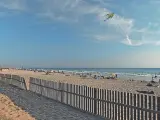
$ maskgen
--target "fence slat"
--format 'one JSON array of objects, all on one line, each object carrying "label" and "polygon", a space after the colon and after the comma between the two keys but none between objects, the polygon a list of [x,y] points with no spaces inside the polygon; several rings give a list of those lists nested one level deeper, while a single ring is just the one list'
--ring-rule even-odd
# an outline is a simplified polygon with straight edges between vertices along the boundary
[{"label": "fence slat", "polygon": [[[81,96],[82,100],[82,108],[84,111],[85,100],[83,96],[82,98]],[[84,96],[85,94],[84,86],[82,86],[82,95]]]},{"label": "fence slat", "polygon": [[72,92],[73,88],[72,90],[72,84],[70,84],[70,93],[71,91],[70,96],[70,105],[73,106],[72,95],[73,95]]},{"label": "fence slat", "polygon": [[76,108],[78,108],[78,94],[77,96],[78,92],[78,85],[76,85]]},{"label": "fence slat", "polygon": [[[130,120],[133,120],[133,108],[130,108]],[[132,92],[131,94],[130,92],[130,104],[132,107],[133,104],[133,100],[132,102],[133,96]]]},{"label": "fence slat", "polygon": [[[69,102],[69,98],[68,100],[69,93],[67,92],[66,101],[67,99],[67,105]],[[70,91],[69,90],[69,86],[67,82],[67,91]]]},{"label": "fence slat", "polygon": [[[101,105],[102,109],[102,113],[101,116],[105,117],[104,112],[105,112],[104,105],[104,101],[102,101],[102,107]],[[102,89],[102,100],[106,100],[104,98],[104,89]]]},{"label": "fence slat", "polygon": [[[94,100],[93,99],[91,100],[92,102],[92,113],[95,114],[94,111]],[[94,97],[94,88],[91,88],[92,92],[92,98],[95,98]]]},{"label": "fence slat", "polygon": [[[149,103],[148,109],[151,109],[152,107],[151,96],[149,96],[148,101],[148,105]],[[149,113],[149,117],[148,118],[149,120],[153,120],[151,115],[152,115],[150,111]]]},{"label": "fence slat", "polygon": [[[110,111],[109,109],[110,114],[111,115],[109,115],[111,120],[112,116],[112,104],[110,102],[109,107]],[[109,91],[109,101],[113,100],[112,99],[112,93],[110,89]]]},{"label": "fence slat", "polygon": [[[112,119],[114,119],[115,115],[115,104],[112,104]],[[115,98],[114,91],[112,91],[112,92],[112,101],[115,102],[114,96]]]},{"label": "fence slat", "polygon": [[[127,100],[126,93],[125,91],[123,95],[125,96],[123,96],[124,104],[128,103],[126,102]],[[127,119],[126,115],[127,107],[124,106],[124,119],[126,120]]]},{"label": "fence slat", "polygon": [[[127,116],[127,120],[130,120],[130,117],[129,108],[127,108],[127,114],[126,112]],[[127,105],[129,105],[130,98],[129,95],[131,94],[127,93]]]},{"label": "fence slat", "polygon": [[[141,95],[141,108],[144,108],[143,102],[144,104],[144,97],[142,93]],[[141,120],[144,120],[144,114],[142,113],[144,113],[141,109]]]},{"label": "fence slat", "polygon": [[[99,111],[100,108],[99,105],[99,101],[98,99],[97,101],[97,115],[101,115],[99,113],[100,109]],[[97,90],[97,98],[99,99],[99,87]]]},{"label": "fence slat", "polygon": [[[94,112],[95,116],[97,113],[97,101],[98,100],[94,99]],[[94,88],[94,98],[97,98],[97,88]]]},{"label": "fence slat", "polygon": [[[88,97],[86,99],[86,111],[88,111],[89,104],[88,99],[89,101]],[[89,96],[88,93],[88,87],[86,85],[86,96],[88,96]]]},{"label": "fence slat", "polygon": [[[90,103],[90,107],[89,112],[92,113],[92,103],[91,99],[89,99]],[[92,98],[92,90],[90,86],[89,88],[89,92],[90,96],[88,97]]]},{"label": "fence slat", "polygon": [[[71,97],[69,92],[68,94],[68,105],[70,105],[71,101]],[[68,90],[70,93],[71,89],[70,91],[71,88],[69,83],[68,86]]]},{"label": "fence slat", "polygon": [[[83,110],[87,109],[86,108],[86,99],[87,98],[83,97],[84,102],[83,106]],[[83,94],[85,97],[86,93],[86,86],[83,86]]]},{"label": "fence slat", "polygon": [[[85,111],[87,111],[87,102],[88,98],[85,97]],[[87,96],[88,90],[86,85],[85,88],[85,96]]]},{"label": "fence slat", "polygon": [[[121,106],[121,120],[124,120],[123,116],[124,110],[122,104]],[[123,92],[121,92],[121,102],[123,105]]]},{"label": "fence slat", "polygon": [[[108,114],[107,115],[109,119],[111,118],[110,113],[110,103],[107,103],[107,110]],[[110,90],[107,90],[107,100],[110,101]]]},{"label": "fence slat", "polygon": [[[106,110],[107,106],[105,105],[107,105],[105,101],[104,104],[104,112],[105,116],[103,117],[107,118],[107,108]],[[107,92],[105,88],[104,95],[104,100],[107,100],[107,96],[106,98],[107,94],[106,96]]]},{"label": "fence slat", "polygon": [[[118,107],[117,109],[117,104],[115,106],[115,115],[114,119],[117,120],[117,115],[118,117],[117,111]],[[115,91],[115,102],[117,103],[117,91]]]},{"label": "fence slat", "polygon": [[64,104],[65,102],[65,98],[64,100],[65,94],[64,92],[65,88],[65,84],[63,82],[62,87],[62,100]]},{"label": "fence slat", "polygon": [[[100,107],[99,111],[100,109],[100,114],[98,115],[102,116],[102,101],[99,101],[99,109]],[[102,99],[102,89],[100,89],[100,95],[99,99]]]},{"label": "fence slat", "polygon": [[80,98],[81,92],[81,86],[79,86],[78,88],[79,94],[78,99],[79,105],[78,103],[78,108],[81,109],[81,96]]},{"label": "fence slat", "polygon": [[[118,120],[121,120],[120,115],[121,111],[120,113],[120,104],[118,106]],[[118,90],[118,103],[120,103],[120,93]]]},{"label": "fence slat", "polygon": [[76,105],[75,104],[76,100],[75,102],[76,98],[75,95],[75,85],[73,85],[73,94],[74,92],[73,97],[73,105],[75,108]]},{"label": "fence slat", "polygon": [[[140,96],[141,95],[137,94],[137,107],[140,108]],[[138,119],[137,120],[141,119],[140,118],[140,110],[138,108],[137,113],[137,117]]]},{"label": "fence slat", "polygon": [[[148,100],[147,99],[147,95],[144,96],[145,103],[144,101],[145,105],[144,103],[144,108],[147,109],[148,106],[147,105]],[[143,112],[145,113],[145,120],[149,119],[148,118],[148,116],[147,111]]]},{"label": "fence slat", "polygon": [[[82,111],[83,109],[83,105],[84,101],[83,103],[83,98],[84,97],[80,96],[80,102]],[[83,94],[84,90],[83,92],[83,86],[80,86],[80,89],[81,95],[85,95]]]},{"label": "fence slat", "polygon": [[[87,111],[89,112],[90,103],[89,102],[89,98],[87,98]],[[87,96],[90,97],[89,94],[89,87],[87,87]]]},{"label": "fence slat", "polygon": [[[153,110],[157,109],[156,108],[156,99],[154,95],[153,97]],[[156,115],[157,114],[153,113],[153,120],[156,120]]]},{"label": "fence slat", "polygon": [[[137,103],[137,97],[135,93],[133,96],[133,105],[136,106],[137,106],[136,101]],[[134,107],[133,113],[134,111],[134,120],[136,120],[137,116],[137,111]]]}]

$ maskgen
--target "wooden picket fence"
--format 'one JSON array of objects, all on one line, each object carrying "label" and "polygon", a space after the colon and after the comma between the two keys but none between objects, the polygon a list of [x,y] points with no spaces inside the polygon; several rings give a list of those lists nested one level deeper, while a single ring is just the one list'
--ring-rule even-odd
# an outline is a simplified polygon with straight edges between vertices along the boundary
[{"label": "wooden picket fence", "polygon": [[107,118],[111,120],[160,120],[160,97],[151,95],[137,94],[122,92],[103,89],[95,88],[93,88],[85,86],[76,85],[65,83],[56,82],[43,80],[31,77],[30,79],[30,83],[29,90],[36,93],[41,95],[71,106],[84,111]]},{"label": "wooden picket fence", "polygon": [[26,83],[24,78],[17,75],[5,74],[0,73],[0,80],[1,82],[5,82],[6,83],[17,87],[21,89],[27,90]]}]

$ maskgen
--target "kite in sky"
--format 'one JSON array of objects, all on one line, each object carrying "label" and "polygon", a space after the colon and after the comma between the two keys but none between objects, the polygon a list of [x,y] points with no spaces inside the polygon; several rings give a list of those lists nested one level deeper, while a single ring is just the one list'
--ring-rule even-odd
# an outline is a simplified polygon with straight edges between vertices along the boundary
[{"label": "kite in sky", "polygon": [[109,19],[113,18],[114,14],[115,13],[109,13],[105,15],[106,19],[103,21],[105,21]]}]

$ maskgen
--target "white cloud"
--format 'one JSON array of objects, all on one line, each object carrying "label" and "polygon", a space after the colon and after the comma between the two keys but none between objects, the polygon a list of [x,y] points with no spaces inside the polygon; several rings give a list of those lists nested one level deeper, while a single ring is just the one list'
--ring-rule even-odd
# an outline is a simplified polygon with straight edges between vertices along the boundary
[{"label": "white cloud", "polygon": [[[99,41],[112,40],[114,39],[124,44],[133,46],[137,46],[145,44],[148,44],[159,45],[159,41],[158,37],[160,37],[160,35],[156,34],[158,32],[152,31],[149,29],[152,27],[158,27],[159,25],[158,23],[154,23],[150,22],[146,28],[139,29],[135,28],[135,24],[134,22],[135,20],[131,18],[127,18],[120,16],[117,14],[111,19],[104,22],[105,16],[107,13],[111,12],[110,10],[106,8],[106,7],[110,5],[110,1],[100,0],[91,0],[93,1],[85,0],[37,0],[31,2],[32,1],[23,0],[1,0],[0,3],[0,7],[3,8],[11,10],[18,10],[23,11],[27,9],[28,7],[29,12],[31,12],[38,16],[51,19],[51,20],[55,20],[63,22],[71,22],[78,23],[76,24],[82,23],[80,27],[84,33],[80,33],[83,34],[87,34],[92,38],[96,39]],[[89,26],[88,23],[93,24],[93,26]],[[32,2],[34,2],[34,5],[30,6]],[[151,41],[154,37],[155,41]],[[152,36],[153,37],[148,37],[148,36]],[[87,27],[87,31],[85,30]],[[156,39],[155,35],[157,35]],[[111,32],[108,31],[110,30]],[[140,37],[135,37],[138,36]]]},{"label": "white cloud", "polygon": [[106,39],[111,40],[119,39],[119,36],[113,35],[114,34],[106,35],[101,34],[103,35],[98,34],[100,35],[94,35],[96,36],[91,35],[99,41],[106,41]]},{"label": "white cloud", "polygon": [[26,0],[1,0],[0,3],[0,7],[3,8],[11,10],[25,10],[26,8],[25,4],[26,6],[25,1]]},{"label": "white cloud", "polygon": [[144,43],[140,40],[131,40],[128,35],[125,37],[127,38],[122,41],[121,42],[127,45],[134,46],[139,46],[143,44]]},{"label": "white cloud", "polygon": [[149,2],[152,4],[159,4],[160,2],[159,0],[150,0]]}]

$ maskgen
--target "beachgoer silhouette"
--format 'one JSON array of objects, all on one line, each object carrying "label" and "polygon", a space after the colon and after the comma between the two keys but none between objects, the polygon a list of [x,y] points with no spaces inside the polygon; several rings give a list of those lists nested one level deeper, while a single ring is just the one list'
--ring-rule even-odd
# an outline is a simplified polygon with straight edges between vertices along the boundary
[{"label": "beachgoer silhouette", "polygon": [[116,79],[117,78],[117,74],[115,74]]}]

